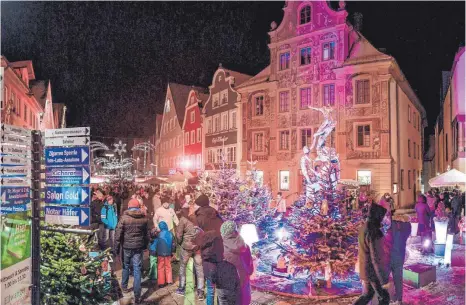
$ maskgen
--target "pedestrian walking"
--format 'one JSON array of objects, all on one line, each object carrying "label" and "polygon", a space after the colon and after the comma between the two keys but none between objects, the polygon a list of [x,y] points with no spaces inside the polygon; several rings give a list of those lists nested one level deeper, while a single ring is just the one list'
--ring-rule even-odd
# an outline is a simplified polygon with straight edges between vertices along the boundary
[{"label": "pedestrian walking", "polygon": [[423,241],[430,233],[430,222],[431,214],[429,206],[427,204],[427,200],[425,196],[421,194],[418,198],[417,202],[415,206],[415,212],[416,210],[419,225],[418,226],[418,230],[419,234],[423,237]]},{"label": "pedestrian walking", "polygon": [[179,274],[180,278],[179,283],[179,287],[176,292],[178,295],[184,295],[186,287],[186,268],[190,257],[192,257],[194,261],[194,267],[196,272],[197,284],[197,296],[199,300],[204,300],[204,277],[200,247],[195,244],[194,241],[200,230],[200,229],[197,225],[196,217],[193,210],[188,207],[184,207],[181,211],[181,216],[179,224],[176,229],[176,237],[179,245],[181,258],[180,263],[180,269]]},{"label": "pedestrian walking", "polygon": [[157,256],[157,280],[159,288],[162,288],[168,285],[172,285],[173,283],[171,260],[172,257],[175,252],[176,246],[174,236],[168,229],[168,225],[163,221],[159,221],[159,228],[160,232],[157,234],[157,244],[156,248]]},{"label": "pedestrian walking", "polygon": [[223,261],[224,248],[220,230],[223,221],[216,210],[209,205],[209,198],[203,194],[196,199],[195,204],[199,207],[195,213],[198,225],[201,229],[193,242],[200,247],[201,252],[203,269],[207,287],[206,304],[209,305],[214,305],[215,285],[215,277],[217,274],[217,265]]},{"label": "pedestrian walking", "polygon": [[387,290],[382,287],[388,282],[388,274],[384,272],[383,263],[384,256],[390,255],[383,252],[383,234],[381,230],[382,221],[387,211],[385,208],[377,204],[371,204],[369,210],[368,218],[359,231],[358,239],[359,249],[358,256],[360,277],[363,282],[363,290],[362,294],[354,303],[354,305],[367,305],[376,293],[380,304],[378,305],[388,305],[390,298]]},{"label": "pedestrian walking", "polygon": [[253,261],[250,249],[248,245],[246,245],[243,239],[238,232],[236,224],[232,221],[225,221],[221,227],[221,232],[224,248],[224,259],[235,266],[239,276],[240,284],[239,290],[237,294],[237,304],[242,305],[249,305],[251,302],[251,294],[250,277],[254,271]]},{"label": "pedestrian walking", "polygon": [[123,265],[121,287],[124,293],[129,292],[128,285],[130,269],[130,265],[132,265],[134,278],[133,287],[136,305],[141,302],[141,277],[143,254],[144,249],[146,249],[150,239],[150,234],[152,227],[152,221],[145,217],[144,213],[140,210],[140,204],[138,200],[133,198],[128,203],[128,210],[124,212],[117,226],[115,234],[115,251],[117,255],[122,247],[123,251],[123,255],[122,259]]},{"label": "pedestrian walking", "polygon": [[110,241],[110,247],[113,251],[115,244],[115,230],[117,226],[118,221],[117,210],[114,200],[113,196],[109,195],[103,205],[101,211],[101,219],[103,226],[102,239],[102,243],[101,248],[106,248],[108,241]]},{"label": "pedestrian walking", "polygon": [[98,229],[97,236],[99,249],[101,251],[105,250],[105,227],[102,221],[101,216],[102,208],[104,204],[105,196],[104,192],[100,188],[94,191],[92,200],[91,205],[91,227],[94,229]]},{"label": "pedestrian walking", "polygon": [[240,305],[240,279],[236,267],[231,263],[225,260],[223,260],[217,264],[217,271],[214,277],[214,281],[217,288],[218,301],[218,305]]}]

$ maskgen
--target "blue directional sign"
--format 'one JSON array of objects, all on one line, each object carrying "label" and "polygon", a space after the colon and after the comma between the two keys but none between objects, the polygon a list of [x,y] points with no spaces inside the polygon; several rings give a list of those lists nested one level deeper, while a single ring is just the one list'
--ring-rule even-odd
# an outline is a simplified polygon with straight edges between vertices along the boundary
[{"label": "blue directional sign", "polygon": [[30,203],[30,187],[21,187],[7,186],[4,186],[0,187],[0,204],[25,204]]},{"label": "blue directional sign", "polygon": [[86,207],[73,208],[56,206],[45,206],[45,220],[47,223],[68,225],[83,226],[89,226],[90,208]]},{"label": "blue directional sign", "polygon": [[47,167],[45,175],[47,184],[51,184],[74,185],[89,184],[90,180],[90,171],[88,166],[84,166],[80,167]]},{"label": "blue directional sign", "polygon": [[89,165],[90,161],[89,158],[89,146],[76,146],[74,147],[49,147],[45,149],[45,160],[46,166],[57,166],[80,165]]},{"label": "blue directional sign", "polygon": [[90,202],[90,187],[55,187],[47,186],[45,194],[45,202],[53,204],[78,205],[88,205]]},{"label": "blue directional sign", "polygon": [[0,205],[0,215],[17,213],[22,212],[28,211],[30,209],[30,205],[28,204],[6,204],[4,205]]}]

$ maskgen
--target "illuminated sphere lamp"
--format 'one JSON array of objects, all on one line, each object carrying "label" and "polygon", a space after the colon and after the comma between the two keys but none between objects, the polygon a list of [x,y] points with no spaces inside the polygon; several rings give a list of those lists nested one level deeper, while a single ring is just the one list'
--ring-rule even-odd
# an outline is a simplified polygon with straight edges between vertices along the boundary
[{"label": "illuminated sphere lamp", "polygon": [[252,247],[253,243],[259,242],[259,238],[256,227],[254,224],[244,224],[243,226],[242,224],[240,231],[240,235],[243,239],[246,244],[250,247]]}]

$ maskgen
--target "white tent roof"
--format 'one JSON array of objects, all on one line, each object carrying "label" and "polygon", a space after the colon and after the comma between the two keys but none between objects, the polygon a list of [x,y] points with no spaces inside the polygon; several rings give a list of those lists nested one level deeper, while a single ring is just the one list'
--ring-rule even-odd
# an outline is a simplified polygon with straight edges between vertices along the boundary
[{"label": "white tent roof", "polygon": [[452,169],[440,175],[430,179],[428,184],[432,187],[444,187],[460,185],[464,186],[466,183],[466,174],[462,172],[455,169]]}]

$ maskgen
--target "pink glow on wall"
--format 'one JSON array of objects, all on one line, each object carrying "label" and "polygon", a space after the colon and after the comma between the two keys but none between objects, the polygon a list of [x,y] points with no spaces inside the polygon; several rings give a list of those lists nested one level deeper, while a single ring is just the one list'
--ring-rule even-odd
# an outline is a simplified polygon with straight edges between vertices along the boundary
[{"label": "pink glow on wall", "polygon": [[[463,46],[458,52],[455,57],[455,64],[452,79],[452,87],[453,91],[452,92],[453,95],[451,100],[455,101],[454,110],[456,109],[456,114],[465,114],[465,107],[466,102],[465,91],[465,49]],[[464,115],[462,118],[464,119]]]}]

